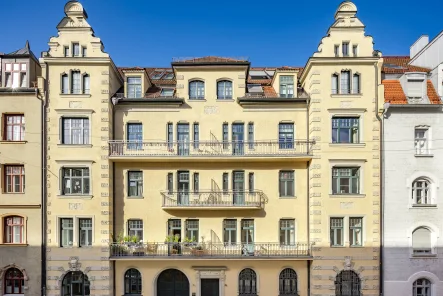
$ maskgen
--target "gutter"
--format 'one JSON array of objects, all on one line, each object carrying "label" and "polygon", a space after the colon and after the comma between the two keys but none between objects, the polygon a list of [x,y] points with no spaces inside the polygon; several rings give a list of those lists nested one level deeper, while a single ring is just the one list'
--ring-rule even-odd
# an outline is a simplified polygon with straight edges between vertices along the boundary
[{"label": "gutter", "polygon": [[42,208],[41,229],[42,233],[41,252],[41,295],[44,296],[46,295],[46,250],[47,236],[46,231],[47,227],[47,219],[46,202],[47,196],[46,187],[47,186],[46,173],[46,114],[45,110],[49,95],[48,89],[48,85],[49,69],[48,65],[45,61],[46,69],[46,73],[44,89],[44,98],[42,98],[42,120],[41,124],[42,132],[41,144],[42,150],[41,160],[42,170],[42,177],[41,200]]}]

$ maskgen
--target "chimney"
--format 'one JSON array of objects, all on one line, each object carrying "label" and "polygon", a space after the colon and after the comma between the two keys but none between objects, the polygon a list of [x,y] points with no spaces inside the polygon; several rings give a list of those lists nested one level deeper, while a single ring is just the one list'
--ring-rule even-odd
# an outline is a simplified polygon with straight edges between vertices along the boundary
[{"label": "chimney", "polygon": [[411,59],[417,55],[429,42],[429,36],[427,35],[422,35],[410,48],[410,57]]}]

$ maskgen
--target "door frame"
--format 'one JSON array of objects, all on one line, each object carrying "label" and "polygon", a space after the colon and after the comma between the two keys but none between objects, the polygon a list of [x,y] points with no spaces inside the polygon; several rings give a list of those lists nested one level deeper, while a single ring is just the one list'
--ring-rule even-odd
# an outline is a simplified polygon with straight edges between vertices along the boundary
[{"label": "door frame", "polygon": [[226,267],[217,267],[213,268],[209,267],[193,267],[196,271],[196,286],[197,296],[201,296],[201,279],[219,279],[219,295],[221,296],[225,296],[225,283],[226,277],[225,273]]}]

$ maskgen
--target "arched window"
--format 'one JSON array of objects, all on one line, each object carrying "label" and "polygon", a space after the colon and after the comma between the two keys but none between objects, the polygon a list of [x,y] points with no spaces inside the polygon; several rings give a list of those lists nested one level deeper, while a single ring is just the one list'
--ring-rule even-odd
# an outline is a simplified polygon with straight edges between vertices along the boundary
[{"label": "arched window", "polygon": [[431,232],[428,228],[422,227],[418,227],[420,228],[415,229],[412,235],[412,239],[413,251],[414,255],[432,254]]},{"label": "arched window", "polygon": [[233,94],[232,87],[232,82],[230,81],[225,80],[217,82],[217,99],[232,99],[232,92]]},{"label": "arched window", "polygon": [[14,294],[23,295],[24,293],[24,278],[23,274],[19,269],[15,268],[11,268],[6,271],[5,276],[5,284],[4,293],[7,294]]},{"label": "arched window", "polygon": [[417,279],[413,284],[413,296],[432,296],[431,291],[431,282],[428,280],[424,278],[420,278],[422,279]]},{"label": "arched window", "polygon": [[62,292],[61,296],[90,296],[90,284],[87,276],[80,271],[73,271],[66,274],[63,279],[62,286]]},{"label": "arched window", "polygon": [[351,82],[350,71],[341,71],[341,76],[340,89],[340,93],[343,94],[350,94],[351,88]]},{"label": "arched window", "polygon": [[141,295],[142,291],[142,280],[140,272],[136,269],[130,269],[126,271],[124,278],[124,291],[125,295]]},{"label": "arched window", "polygon": [[357,73],[353,75],[353,79],[352,92],[354,94],[360,94],[360,74]]},{"label": "arched window", "polygon": [[83,87],[83,94],[89,94],[90,92],[90,78],[89,74],[84,74],[83,77],[82,85]]},{"label": "arched window", "polygon": [[296,296],[298,295],[297,290],[297,276],[296,272],[292,269],[290,268],[286,268],[280,273],[279,280],[279,296]]},{"label": "arched window", "polygon": [[412,200],[413,204],[420,204],[424,205],[427,204],[431,204],[431,196],[430,183],[428,180],[420,178],[415,180],[414,181],[412,185]]},{"label": "arched window", "polygon": [[205,93],[204,81],[196,80],[195,81],[191,81],[189,84],[189,98],[192,99],[204,99]]},{"label": "arched window", "polygon": [[61,88],[62,94],[69,94],[69,81],[68,74],[63,74],[61,77]]},{"label": "arched window", "polygon": [[4,242],[6,243],[17,244],[23,243],[25,242],[24,235],[24,218],[19,216],[7,216],[9,217],[5,217],[3,222],[4,224]]},{"label": "arched window", "polygon": [[189,282],[185,274],[178,270],[174,269],[169,269],[162,272],[159,276],[157,280],[157,296],[168,296],[172,295],[177,296],[189,296],[190,292]]},{"label": "arched window", "polygon": [[344,270],[346,271],[341,271],[336,277],[335,284],[336,296],[360,296],[361,284],[361,282],[359,277],[354,271],[348,270]]},{"label": "arched window", "polygon": [[257,295],[257,277],[256,273],[252,269],[246,268],[241,271],[239,275],[239,296],[253,296]]},{"label": "arched window", "polygon": [[338,94],[339,88],[339,75],[337,74],[333,74],[331,80],[331,93],[334,94]]}]

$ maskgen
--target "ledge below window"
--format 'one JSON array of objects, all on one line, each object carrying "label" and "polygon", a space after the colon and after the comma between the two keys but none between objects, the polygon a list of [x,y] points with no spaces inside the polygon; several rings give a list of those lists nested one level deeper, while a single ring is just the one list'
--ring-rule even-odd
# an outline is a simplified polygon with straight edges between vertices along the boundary
[{"label": "ledge below window", "polygon": [[348,98],[353,97],[361,97],[364,95],[361,93],[357,93],[359,94],[331,94],[331,97],[344,97]]},{"label": "ledge below window", "polygon": [[207,102],[207,100],[205,99],[190,99],[192,98],[188,99],[188,102]]},{"label": "ledge below window", "polygon": [[366,196],[366,194],[330,194],[329,196],[332,198],[365,198]]},{"label": "ledge below window", "polygon": [[1,242],[0,247],[26,247],[29,245],[25,243],[2,243]]},{"label": "ledge below window", "polygon": [[235,99],[218,99],[217,97],[216,102],[235,102]]},{"label": "ledge below window", "polygon": [[92,144],[57,144],[58,147],[63,148],[91,148],[92,146]]},{"label": "ledge below window", "polygon": [[428,157],[432,157],[431,158],[435,155],[431,154],[415,154],[415,157],[426,157],[424,158]]},{"label": "ledge below window", "polygon": [[60,97],[67,98],[90,98],[91,96],[91,94],[60,94]]},{"label": "ledge below window", "polygon": [[58,198],[63,199],[92,199],[93,197],[93,195],[57,195]]},{"label": "ledge below window", "polygon": [[414,204],[409,207],[411,208],[437,208],[437,204]]},{"label": "ledge below window", "polygon": [[413,259],[421,259],[436,258],[437,256],[437,254],[412,254],[410,258]]},{"label": "ledge below window", "polygon": [[332,147],[338,147],[355,148],[362,148],[366,147],[366,143],[329,143],[329,146]]},{"label": "ledge below window", "polygon": [[144,196],[128,196],[125,198],[130,199],[144,199]]},{"label": "ledge below window", "polygon": [[2,140],[1,139],[0,144],[25,144],[28,142],[26,141],[14,141]]}]

